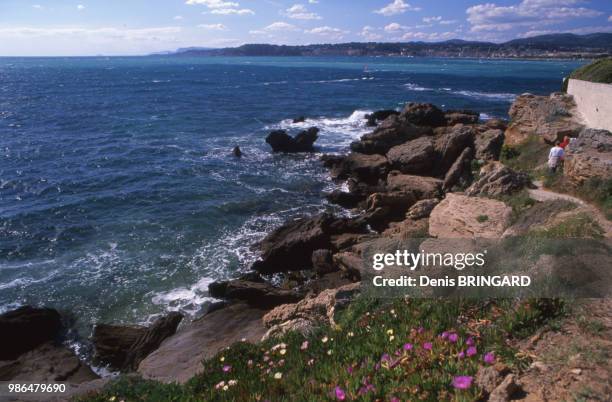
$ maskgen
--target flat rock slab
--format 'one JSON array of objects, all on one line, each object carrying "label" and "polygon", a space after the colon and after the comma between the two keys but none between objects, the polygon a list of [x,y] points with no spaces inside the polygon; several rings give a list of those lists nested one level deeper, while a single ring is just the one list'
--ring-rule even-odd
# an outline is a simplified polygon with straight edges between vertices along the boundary
[{"label": "flat rock slab", "polygon": [[157,350],[145,358],[139,365],[138,372],[145,378],[166,382],[175,382],[184,383],[202,370],[202,361],[210,358],[224,348],[243,339],[250,342],[258,342],[267,331],[262,322],[262,318],[266,311],[252,308],[245,304],[233,304],[204,316],[188,325],[174,335],[166,339]]},{"label": "flat rock slab", "polygon": [[444,200],[437,205],[431,213],[429,221],[429,235],[443,239],[444,238],[500,238],[510,223],[512,209],[503,202],[487,198],[477,197],[469,197],[461,194],[449,193]]}]

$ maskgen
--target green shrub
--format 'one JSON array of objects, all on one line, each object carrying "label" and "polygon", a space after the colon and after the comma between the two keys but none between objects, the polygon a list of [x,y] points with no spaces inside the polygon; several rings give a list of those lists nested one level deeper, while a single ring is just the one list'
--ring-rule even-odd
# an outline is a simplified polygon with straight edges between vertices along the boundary
[{"label": "green shrub", "polygon": [[606,59],[601,59],[585,66],[581,67],[570,74],[570,78],[598,83],[612,83],[612,58],[604,58]]}]

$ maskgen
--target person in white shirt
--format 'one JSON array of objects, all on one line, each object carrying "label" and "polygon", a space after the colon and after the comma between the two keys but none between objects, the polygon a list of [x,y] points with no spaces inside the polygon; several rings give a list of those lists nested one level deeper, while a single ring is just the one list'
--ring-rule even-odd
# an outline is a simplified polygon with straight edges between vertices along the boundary
[{"label": "person in white shirt", "polygon": [[557,169],[564,157],[564,149],[559,146],[561,142],[557,141],[554,147],[552,147],[549,153],[548,162],[548,166],[552,173],[555,173]]}]

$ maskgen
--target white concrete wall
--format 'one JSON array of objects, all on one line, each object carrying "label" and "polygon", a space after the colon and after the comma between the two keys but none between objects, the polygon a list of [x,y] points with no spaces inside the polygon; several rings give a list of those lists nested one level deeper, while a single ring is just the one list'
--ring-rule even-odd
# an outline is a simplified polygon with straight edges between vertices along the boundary
[{"label": "white concrete wall", "polygon": [[607,84],[595,83],[573,79],[569,79],[567,92],[573,96],[577,106],[578,111],[582,116],[588,127],[612,131],[612,84]]}]

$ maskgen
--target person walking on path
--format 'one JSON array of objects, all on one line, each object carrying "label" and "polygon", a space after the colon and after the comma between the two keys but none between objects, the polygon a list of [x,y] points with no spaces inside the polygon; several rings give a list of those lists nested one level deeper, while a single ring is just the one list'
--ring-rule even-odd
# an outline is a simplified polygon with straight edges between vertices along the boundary
[{"label": "person walking on path", "polygon": [[549,153],[548,162],[548,166],[551,172],[554,173],[556,172],[558,167],[563,160],[565,154],[564,149],[560,146],[560,142],[558,140],[552,148]]}]

